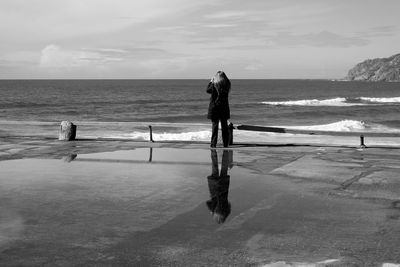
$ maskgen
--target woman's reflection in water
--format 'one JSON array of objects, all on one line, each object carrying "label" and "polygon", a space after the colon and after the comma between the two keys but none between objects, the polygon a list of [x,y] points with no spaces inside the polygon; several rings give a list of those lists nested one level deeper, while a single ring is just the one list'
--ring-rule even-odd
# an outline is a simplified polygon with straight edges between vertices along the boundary
[{"label": "woman's reflection in water", "polygon": [[206,203],[209,210],[212,215],[214,220],[219,224],[224,223],[226,219],[229,215],[231,211],[231,205],[228,199],[228,193],[229,189],[230,177],[228,174],[228,168],[232,168],[232,162],[233,154],[232,150],[224,150],[222,157],[221,171],[219,173],[218,162],[218,156],[216,150],[211,150],[212,168],[212,174],[206,178],[208,178],[208,185],[210,193],[210,199]]}]

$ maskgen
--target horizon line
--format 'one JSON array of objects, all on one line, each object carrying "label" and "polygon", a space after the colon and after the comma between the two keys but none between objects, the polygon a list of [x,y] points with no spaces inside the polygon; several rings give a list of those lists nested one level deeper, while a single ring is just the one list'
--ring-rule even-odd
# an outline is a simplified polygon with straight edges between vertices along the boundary
[{"label": "horizon line", "polygon": [[[0,78],[0,81],[19,80],[209,80],[209,78]],[[348,80],[341,78],[286,78],[230,78],[230,80],[320,80],[341,81],[348,81]]]}]

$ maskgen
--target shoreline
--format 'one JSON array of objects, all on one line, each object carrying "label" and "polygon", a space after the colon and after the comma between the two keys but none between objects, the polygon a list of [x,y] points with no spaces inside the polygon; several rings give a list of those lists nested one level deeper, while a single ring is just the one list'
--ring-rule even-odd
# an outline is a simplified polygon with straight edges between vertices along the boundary
[{"label": "shoreline", "polygon": [[[23,157],[25,152],[28,158],[32,151],[38,150],[44,154],[49,153],[59,154],[66,151],[71,148],[82,147],[77,151],[96,151],[101,152],[106,151],[125,150],[137,147],[189,147],[209,149],[209,141],[191,141],[163,140],[159,141],[155,140],[153,142],[146,140],[134,140],[126,138],[77,138],[72,141],[59,141],[56,137],[46,136],[0,136],[0,160],[5,159],[2,156],[6,155],[8,150],[11,149],[10,155],[16,154],[14,152],[19,151],[16,156],[19,158]],[[350,141],[340,143],[342,139],[335,137],[330,137],[322,142],[315,136],[309,136],[318,140],[315,142],[302,142],[300,137],[284,138],[279,138],[279,136],[271,136],[271,142],[235,142],[227,148],[239,151],[249,149],[257,151],[258,148],[279,147],[288,147],[307,148],[344,148],[364,150],[381,149],[395,150],[400,149],[400,145],[374,145],[369,142],[371,138],[366,138],[366,147],[360,146],[360,141],[357,136]],[[224,149],[220,143],[216,149]],[[102,148],[100,144],[105,144],[106,146]],[[297,139],[301,141],[299,142],[292,142]]]},{"label": "shoreline", "polygon": [[[400,132],[396,130],[364,130],[356,128],[352,130],[330,128],[324,129],[313,126],[269,126],[238,124],[233,126],[233,142],[238,145],[245,146],[257,146],[282,145],[305,146],[350,147],[361,146],[364,140],[366,147],[385,148],[393,148],[400,147]],[[146,142],[151,138],[157,142],[164,143],[207,144],[211,136],[210,125],[202,123],[128,122],[86,122],[82,125],[77,120],[77,141],[111,141]],[[57,122],[49,122],[3,121],[0,133],[0,138],[4,140],[8,138],[33,139],[38,140],[42,139],[53,140],[58,136],[59,127]],[[353,124],[357,121],[341,120],[337,127],[343,124]]]}]

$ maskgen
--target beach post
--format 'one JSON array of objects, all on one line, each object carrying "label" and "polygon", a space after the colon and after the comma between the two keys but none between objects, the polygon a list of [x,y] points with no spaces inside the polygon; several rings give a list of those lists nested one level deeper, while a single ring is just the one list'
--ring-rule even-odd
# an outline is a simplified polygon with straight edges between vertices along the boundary
[{"label": "beach post", "polygon": [[230,122],[228,126],[229,139],[227,140],[229,140],[228,145],[233,145],[233,131],[234,127],[232,122]]},{"label": "beach post", "polygon": [[147,161],[152,162],[153,149],[154,148],[150,147],[149,160]]},{"label": "beach post", "polygon": [[152,130],[152,126],[150,125],[148,126],[149,128],[150,137],[149,142],[154,142],[153,137]]},{"label": "beach post", "polygon": [[70,141],[75,140],[76,136],[76,134],[77,126],[72,123],[73,122],[67,121],[62,121],[60,126],[59,139],[60,140],[66,141]]},{"label": "beach post", "polygon": [[74,160],[77,156],[77,154],[71,154],[66,156],[65,156],[62,158],[64,161],[69,163],[70,162]]},{"label": "beach post", "polygon": [[364,135],[360,135],[360,148],[366,148],[366,146],[364,142]]}]

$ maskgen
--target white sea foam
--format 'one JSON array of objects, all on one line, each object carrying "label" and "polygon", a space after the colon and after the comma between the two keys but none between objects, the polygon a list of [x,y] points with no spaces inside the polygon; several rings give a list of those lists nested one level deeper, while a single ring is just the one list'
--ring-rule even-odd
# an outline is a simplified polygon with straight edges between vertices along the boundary
[{"label": "white sea foam", "polygon": [[[300,144],[304,143],[309,144],[354,145],[354,137],[336,137],[320,135],[291,134],[287,133],[276,133],[234,130],[234,143],[259,143]],[[183,125],[171,123],[170,124],[160,125],[153,124],[153,139],[156,141],[179,141],[210,142],[211,134],[211,127],[206,124],[187,124]],[[148,141],[150,137],[149,131],[146,122],[141,125],[125,125],[125,123],[116,127],[112,127],[106,122],[107,127],[103,127],[105,123],[99,123],[100,128],[95,125],[90,125],[90,127],[82,126],[79,129],[77,138],[99,138],[122,139],[137,141]],[[354,120],[343,120],[327,124],[313,125],[285,126],[277,126],[291,129],[308,130],[342,131],[347,132],[351,131],[358,132],[375,132],[400,133],[400,129],[392,128],[383,125]],[[368,138],[368,145],[386,145],[390,146],[394,145],[398,146],[399,142],[398,138],[380,138]],[[54,129],[44,129],[40,128],[38,133],[34,132],[33,135],[41,136],[41,134],[54,137]],[[21,135],[16,128],[14,124],[10,132],[17,136]],[[32,127],[29,132],[32,134]],[[221,140],[221,131],[219,136]],[[9,134],[6,129],[5,133]]]},{"label": "white sea foam", "polygon": [[272,105],[294,106],[353,106],[364,105],[366,104],[358,103],[348,103],[346,102],[346,98],[340,97],[336,98],[320,100],[316,99],[294,100],[288,101],[268,102],[262,102],[263,104]]},{"label": "white sea foam", "polygon": [[[383,125],[368,123],[363,121],[349,120],[343,120],[327,124],[313,125],[285,126],[277,126],[290,129],[309,130],[334,131],[351,132],[375,132],[396,133],[400,133],[400,129],[392,128]],[[251,131],[246,131],[234,130],[234,142],[256,143],[259,142],[290,142],[310,142],[317,137],[314,136],[283,133],[275,133]],[[153,140],[158,141],[198,141],[209,142],[211,137],[211,129],[208,130],[203,128],[198,130],[190,129],[182,129],[182,131],[176,131],[172,132],[164,131],[153,131]],[[79,137],[86,138],[94,138],[98,137],[146,141],[150,139],[150,135],[148,131],[137,131],[126,133],[119,131],[117,132],[111,132],[90,136],[89,136],[84,133]],[[318,139],[328,138],[319,135]],[[219,135],[221,138],[221,131]]]},{"label": "white sea foam", "polygon": [[326,124],[317,125],[301,126],[291,126],[285,127],[290,129],[311,130],[332,131],[355,132],[361,131],[374,132],[400,132],[400,129],[392,128],[383,125],[377,124],[373,124],[362,121],[350,120],[342,120],[337,122]]},{"label": "white sea foam", "polygon": [[384,98],[366,97],[361,97],[357,98],[359,99],[366,102],[381,103],[399,103],[400,101],[400,97],[392,97]]},{"label": "white sea foam", "polygon": [[384,263],[383,262],[382,267],[400,267],[400,264],[390,263]]},{"label": "white sea foam", "polygon": [[[353,98],[359,101],[353,102],[343,97],[336,97],[338,98],[325,99],[321,100],[317,99],[291,100],[287,101],[267,101],[261,102],[262,104],[282,106],[361,106],[385,103],[400,103],[400,97],[385,97],[381,98],[373,97],[361,97]],[[359,103],[360,99],[363,103]]]},{"label": "white sea foam", "polygon": [[310,267],[325,266],[330,264],[334,264],[340,262],[340,260],[338,259],[329,259],[327,260],[313,263],[309,262],[295,262],[291,263],[283,261],[274,262],[267,264],[263,265],[263,267]]}]

